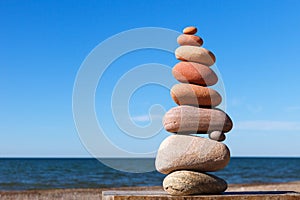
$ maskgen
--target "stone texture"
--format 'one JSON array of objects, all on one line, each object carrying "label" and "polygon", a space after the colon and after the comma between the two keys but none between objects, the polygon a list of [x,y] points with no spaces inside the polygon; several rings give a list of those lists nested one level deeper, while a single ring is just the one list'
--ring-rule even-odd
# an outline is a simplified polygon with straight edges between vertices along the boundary
[{"label": "stone texture", "polygon": [[227,182],[222,179],[216,176],[204,173],[183,170],[181,171],[176,171],[166,176],[163,182],[163,189],[171,195],[184,195],[205,194],[219,194],[223,192],[227,189]]},{"label": "stone texture", "polygon": [[192,34],[192,35],[196,33],[197,33],[197,28],[193,26],[190,26],[183,29],[183,31],[184,34]]},{"label": "stone texture", "polygon": [[225,134],[220,131],[211,131],[213,132],[209,133],[209,138],[213,140],[218,141],[220,142],[225,140],[226,138]]},{"label": "stone texture", "polygon": [[227,132],[231,130],[233,125],[231,120],[229,116],[221,110],[217,109],[197,108],[197,107],[182,105],[184,106],[178,106],[170,109],[165,115],[163,119],[163,124],[165,129],[170,132],[177,133],[185,133],[189,134],[200,133],[206,133],[212,131],[218,130],[223,132]]},{"label": "stone texture", "polygon": [[164,174],[168,174],[174,171],[181,170],[191,170],[195,171],[204,172],[217,171],[223,169],[228,163],[230,159],[230,152],[228,148],[225,144],[212,140],[205,138],[188,135],[171,135],[164,140],[161,144],[158,150],[155,162],[156,170]]},{"label": "stone texture", "polygon": [[201,47],[193,46],[181,46],[176,49],[175,54],[176,58],[183,61],[188,61],[195,62],[209,66],[213,65],[215,63],[216,59],[213,53],[206,49]]},{"label": "stone texture", "polygon": [[211,86],[217,83],[218,79],[218,78],[214,71],[208,67],[204,65],[198,63],[192,62],[179,62],[173,67],[172,72],[173,75],[179,82],[196,84],[204,86]]},{"label": "stone texture", "polygon": [[222,100],[221,96],[217,91],[210,88],[192,84],[180,83],[181,84],[176,84],[172,87],[170,92],[173,99],[178,105],[193,105],[203,107],[214,107],[220,104]]},{"label": "stone texture", "polygon": [[202,46],[203,44],[203,40],[199,36],[191,35],[184,34],[180,35],[177,39],[177,43],[182,46],[184,45],[197,46]]}]

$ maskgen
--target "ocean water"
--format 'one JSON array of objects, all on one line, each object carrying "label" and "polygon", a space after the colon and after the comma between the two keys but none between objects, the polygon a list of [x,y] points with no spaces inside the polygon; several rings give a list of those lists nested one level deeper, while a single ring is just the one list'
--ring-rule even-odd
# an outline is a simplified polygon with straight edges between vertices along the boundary
[{"label": "ocean water", "polygon": [[[111,187],[134,186],[156,186],[161,185],[162,181],[165,176],[155,171],[146,173],[127,173],[115,170],[105,166],[95,159],[9,159],[0,159],[0,190],[19,190],[38,189],[61,188],[88,188]],[[296,181],[300,180],[300,158],[231,158],[229,165],[221,171],[212,173],[224,179],[229,183],[254,183],[281,182]]]}]

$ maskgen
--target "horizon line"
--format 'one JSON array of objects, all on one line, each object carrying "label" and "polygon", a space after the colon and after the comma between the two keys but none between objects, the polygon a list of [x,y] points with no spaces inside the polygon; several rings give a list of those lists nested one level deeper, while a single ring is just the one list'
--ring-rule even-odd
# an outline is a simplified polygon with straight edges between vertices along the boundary
[{"label": "horizon line", "polygon": [[[51,156],[3,156],[5,157],[0,156],[0,159],[98,159],[96,160],[101,159],[154,159],[157,157],[109,157],[99,158],[83,156],[57,156],[59,157]],[[300,156],[256,156],[253,155],[249,156],[231,156],[231,158],[300,158]]]}]

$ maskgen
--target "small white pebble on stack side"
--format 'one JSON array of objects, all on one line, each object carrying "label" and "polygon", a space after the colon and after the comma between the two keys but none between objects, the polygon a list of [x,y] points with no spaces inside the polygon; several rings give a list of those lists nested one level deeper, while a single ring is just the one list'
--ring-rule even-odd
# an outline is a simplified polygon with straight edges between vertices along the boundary
[{"label": "small white pebble on stack side", "polygon": [[[157,170],[164,174],[168,174],[163,181],[163,189],[171,195],[217,194],[222,193],[227,189],[227,185],[226,181],[216,176],[206,173],[220,170],[228,165],[230,158],[230,152],[227,146],[222,143],[226,138],[224,133],[228,132],[232,129],[233,123],[229,116],[223,111],[215,107],[221,103],[222,99],[221,95],[215,90],[208,87],[217,83],[218,78],[215,72],[209,67],[215,63],[216,58],[212,52],[202,47],[203,41],[201,37],[194,35],[198,32],[196,27],[191,26],[185,28],[182,35],[177,38],[177,41],[180,46],[175,50],[175,56],[180,62],[175,65],[172,70],[173,76],[181,83],[174,85],[171,89],[171,97],[178,106],[170,109],[164,116],[163,123],[165,129],[173,134],[165,139],[159,147],[155,163]],[[195,134],[209,134],[209,139],[198,136]]]}]

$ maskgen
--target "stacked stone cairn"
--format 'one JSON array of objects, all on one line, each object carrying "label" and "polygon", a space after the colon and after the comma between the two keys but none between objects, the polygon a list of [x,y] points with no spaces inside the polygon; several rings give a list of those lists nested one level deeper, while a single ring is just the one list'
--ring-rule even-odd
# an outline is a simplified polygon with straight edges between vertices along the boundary
[{"label": "stacked stone cairn", "polygon": [[[163,181],[163,189],[171,195],[215,194],[219,194],[223,192],[227,189],[227,185],[226,181],[214,175],[207,173],[217,171],[222,169],[229,163],[230,157],[230,152],[227,146],[221,142],[225,140],[225,133],[232,129],[232,122],[229,116],[223,111],[216,107],[221,103],[222,99],[221,95],[215,90],[208,87],[217,83],[218,79],[217,74],[209,67],[214,64],[216,59],[213,53],[202,47],[203,41],[200,37],[195,35],[197,31],[197,27],[188,27],[183,30],[183,34],[178,37],[177,41],[180,46],[176,49],[175,53],[176,57],[180,62],[176,64],[172,70],[173,75],[180,83],[173,86],[170,93],[173,99],[178,106],[170,109],[164,116],[163,123],[165,129],[173,134],[165,139],[161,144],[158,151],[155,163],[157,170],[164,174],[168,174]],[[209,134],[209,138],[200,137],[198,134]]]}]

